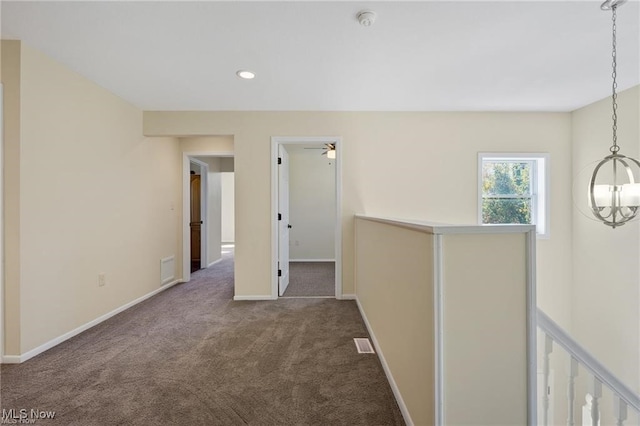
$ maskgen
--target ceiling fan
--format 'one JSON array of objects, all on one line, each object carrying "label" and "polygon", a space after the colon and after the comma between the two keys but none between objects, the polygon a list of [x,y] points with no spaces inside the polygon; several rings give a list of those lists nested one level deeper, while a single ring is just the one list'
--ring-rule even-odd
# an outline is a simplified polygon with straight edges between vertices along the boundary
[{"label": "ceiling fan", "polygon": [[335,143],[326,143],[324,147],[306,147],[303,149],[320,149],[325,150],[320,154],[323,155],[327,155],[328,158],[335,158]]}]

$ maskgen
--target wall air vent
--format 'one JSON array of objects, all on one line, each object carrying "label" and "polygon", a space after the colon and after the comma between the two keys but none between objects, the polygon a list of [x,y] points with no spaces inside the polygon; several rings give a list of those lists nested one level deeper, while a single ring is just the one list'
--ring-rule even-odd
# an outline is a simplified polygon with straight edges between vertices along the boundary
[{"label": "wall air vent", "polygon": [[356,346],[358,353],[363,354],[374,354],[375,352],[373,347],[369,339],[367,338],[354,338],[354,342]]}]

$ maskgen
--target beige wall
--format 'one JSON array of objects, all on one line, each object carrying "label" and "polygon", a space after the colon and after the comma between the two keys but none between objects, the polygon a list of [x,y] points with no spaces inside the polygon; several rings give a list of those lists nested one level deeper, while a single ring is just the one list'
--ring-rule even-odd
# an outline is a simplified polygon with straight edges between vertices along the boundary
[{"label": "beige wall", "polygon": [[[197,156],[200,154],[206,154],[211,155],[233,153],[234,149],[234,140],[233,136],[196,136],[192,137],[179,137],[181,151],[187,154]],[[228,159],[225,163],[225,172],[229,165]]]},{"label": "beige wall", "polygon": [[356,218],[356,234],[357,296],[360,306],[368,322],[369,331],[374,335],[381,356],[385,361],[413,423],[417,425],[431,425],[435,416],[435,328],[433,312],[434,300],[434,236],[423,232]]},{"label": "beige wall", "polygon": [[[20,257],[11,263],[20,273],[8,277],[7,288],[19,288],[19,299],[10,293],[6,301],[8,306],[19,306],[20,314],[19,322],[7,322],[8,337],[20,330],[20,341],[11,340],[6,348],[6,355],[23,354],[160,287],[160,259],[174,254],[178,251],[177,225],[179,218],[181,169],[179,146],[174,138],[147,138],[142,135],[142,112],[136,108],[22,43],[21,50],[20,136],[10,144],[21,151],[17,164],[6,161],[5,166],[19,170],[19,224],[9,216],[6,225],[16,235],[7,241],[7,253],[19,250]],[[6,183],[10,195],[16,190],[17,180],[9,179]],[[98,287],[98,273],[106,273],[107,286]]]},{"label": "beige wall", "polygon": [[4,120],[3,161],[4,174],[3,178],[4,192],[3,206],[4,222],[4,305],[2,310],[5,329],[3,334],[5,353],[19,353],[21,333],[20,322],[20,219],[20,108],[21,84],[20,85],[21,58],[20,41],[3,41],[1,45],[1,56],[2,60],[1,73],[4,94],[3,109]]},{"label": "beige wall", "polygon": [[527,241],[525,233],[511,234],[498,234],[444,235],[442,245],[443,268],[443,366],[445,425],[527,425],[527,275]]},{"label": "beige wall", "polygon": [[[611,99],[605,99],[574,112],[572,116],[573,134],[573,165],[576,187],[574,194],[576,205],[573,215],[574,284],[572,289],[573,303],[573,329],[575,337],[625,383],[640,393],[640,226],[637,222],[612,229],[579,212],[587,207],[586,194],[587,183],[584,179],[589,177],[596,162],[608,154],[612,139],[611,132]],[[618,95],[618,139],[621,154],[637,158],[640,153],[640,87],[637,86]]]},{"label": "beige wall", "polygon": [[271,225],[270,136],[343,136],[343,192],[342,196],[343,252],[343,294],[353,294],[353,213],[364,213],[393,217],[425,219],[453,223],[477,223],[477,151],[549,152],[551,165],[551,239],[538,242],[538,298],[540,306],[561,324],[569,328],[570,319],[571,243],[571,172],[567,166],[570,162],[571,120],[569,113],[447,113],[249,112],[144,112],[144,128],[147,135],[193,135],[212,134],[233,135],[235,156],[236,210],[236,295],[270,296],[271,292]]}]

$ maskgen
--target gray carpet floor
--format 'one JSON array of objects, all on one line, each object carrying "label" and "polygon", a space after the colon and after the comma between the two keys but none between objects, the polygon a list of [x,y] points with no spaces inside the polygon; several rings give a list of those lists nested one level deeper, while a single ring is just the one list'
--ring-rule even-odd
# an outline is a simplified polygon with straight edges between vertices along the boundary
[{"label": "gray carpet floor", "polygon": [[233,257],[227,252],[222,263],[193,274],[191,282],[178,285],[19,365],[2,365],[0,372],[0,405],[2,409],[53,410],[56,414],[54,420],[37,420],[38,425],[394,425],[404,423],[377,356],[357,354],[352,338],[368,334],[354,302],[331,299],[283,299],[265,302],[233,302]]},{"label": "gray carpet floor", "polygon": [[290,282],[283,296],[284,297],[326,296],[335,297],[335,262],[290,262],[289,266]]}]

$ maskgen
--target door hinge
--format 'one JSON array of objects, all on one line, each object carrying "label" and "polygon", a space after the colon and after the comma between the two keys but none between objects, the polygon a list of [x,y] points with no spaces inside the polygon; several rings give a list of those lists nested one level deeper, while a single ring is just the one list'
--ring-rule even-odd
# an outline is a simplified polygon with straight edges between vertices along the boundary
[{"label": "door hinge", "polygon": [[278,221],[281,221],[282,220],[282,216],[279,212],[278,214]]},{"label": "door hinge", "polygon": [[282,275],[282,270],[278,269],[278,277],[281,277]]},{"label": "door hinge", "polygon": [[281,163],[282,165],[282,158],[280,157],[278,157],[278,162],[276,163],[280,165]]}]

